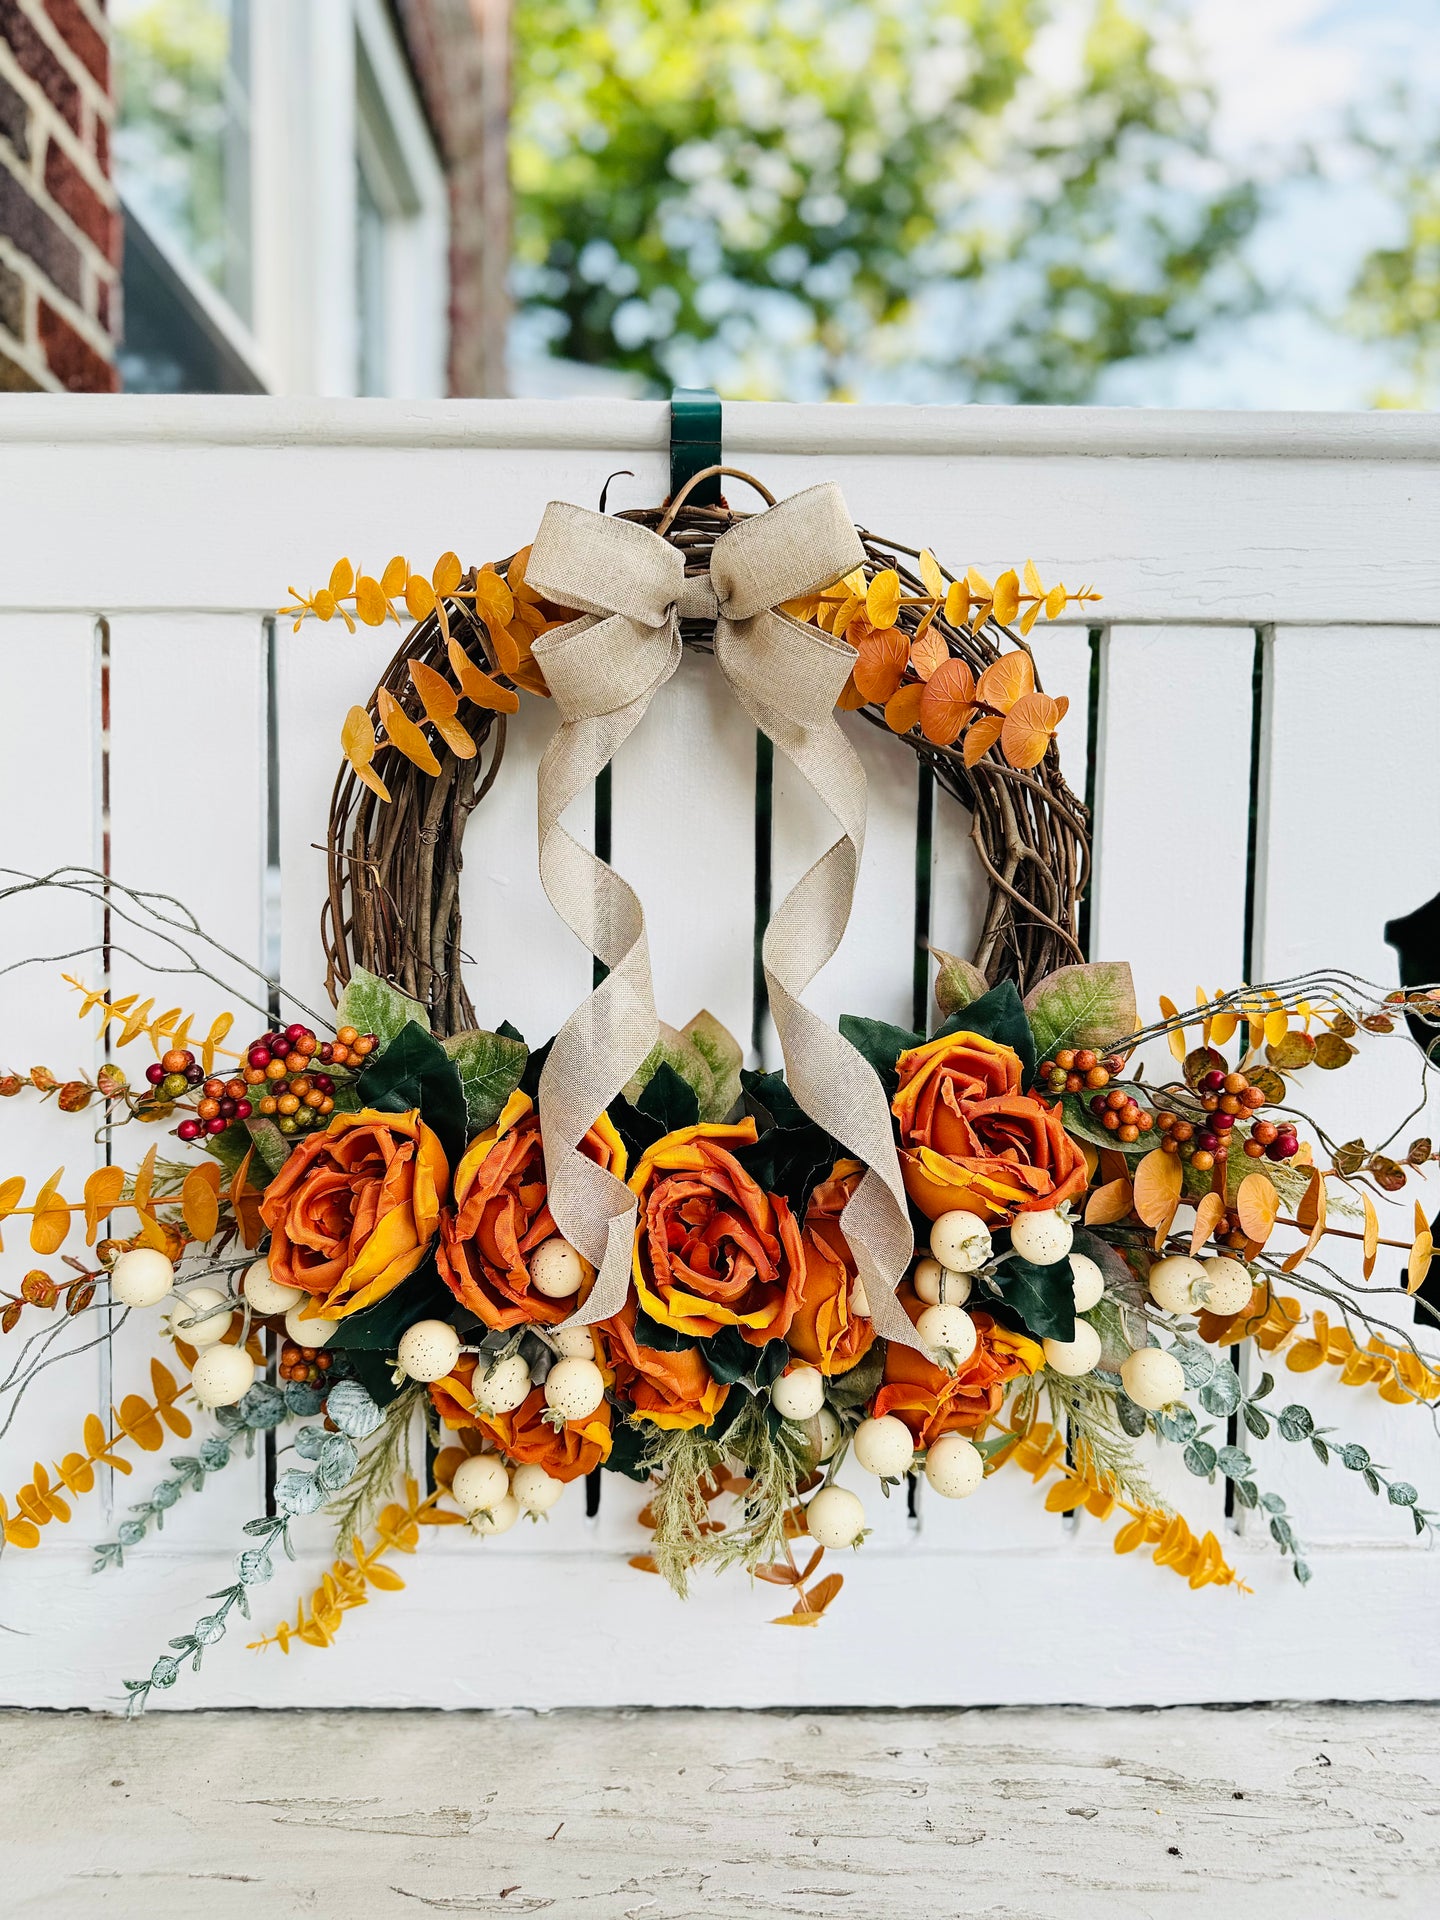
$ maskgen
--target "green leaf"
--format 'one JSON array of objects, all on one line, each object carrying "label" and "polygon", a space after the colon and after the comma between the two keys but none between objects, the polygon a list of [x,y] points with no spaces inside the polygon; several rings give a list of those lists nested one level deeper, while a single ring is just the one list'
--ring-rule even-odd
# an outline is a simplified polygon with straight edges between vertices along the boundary
[{"label": "green leaf", "polygon": [[662,1061],[655,1070],[636,1103],[637,1110],[662,1126],[662,1136],[699,1123],[699,1101],[693,1088],[667,1061]]},{"label": "green leaf", "polygon": [[924,1036],[883,1021],[843,1014],[838,1022],[840,1033],[876,1071],[885,1087],[887,1099],[892,1099],[899,1081],[894,1066],[900,1054],[922,1044]]},{"label": "green leaf", "polygon": [[657,1430],[652,1427],[646,1429],[628,1420],[615,1420],[612,1424],[612,1442],[610,1451],[603,1464],[605,1470],[619,1473],[638,1482],[648,1481],[651,1470],[651,1451]]},{"label": "green leaf", "polygon": [[1245,1402],[1240,1409],[1244,1423],[1251,1434],[1260,1439],[1266,1439],[1270,1431],[1270,1419],[1264,1412],[1249,1402]]},{"label": "green leaf", "polygon": [[479,1325],[477,1317],[459,1304],[440,1278],[432,1256],[392,1292],[370,1306],[341,1320],[327,1345],[344,1352],[365,1351],[394,1356],[401,1336],[411,1325],[426,1318],[445,1318],[463,1334]]},{"label": "green leaf", "polygon": [[939,965],[934,990],[937,1005],[942,1015],[947,1018],[985,995],[988,990],[988,980],[973,963],[932,946],[930,950]]},{"label": "green leaf", "polygon": [[1187,1469],[1197,1476],[1205,1477],[1214,1472],[1217,1462],[1217,1450],[1207,1442],[1197,1439],[1188,1444],[1184,1451],[1183,1459]]},{"label": "green leaf", "polygon": [[1404,1482],[1393,1482],[1388,1489],[1389,1504],[1414,1507],[1418,1500],[1418,1491],[1411,1485]]},{"label": "green leaf", "polygon": [[413,1023],[406,1025],[360,1074],[357,1085],[366,1106],[380,1111],[402,1113],[418,1108],[425,1123],[436,1133],[452,1170],[463,1155],[466,1142],[466,1102],[457,1066],[425,1028]]},{"label": "green leaf", "polygon": [[258,1166],[263,1166],[272,1177],[283,1167],[291,1149],[285,1135],[281,1134],[275,1122],[266,1117],[247,1119],[243,1124],[255,1148],[255,1157],[251,1164],[251,1174],[246,1176],[252,1185],[257,1184],[253,1174]]},{"label": "green leaf", "polygon": [[1020,1318],[1029,1332],[1037,1339],[1053,1338],[1066,1343],[1073,1341],[1075,1334],[1074,1287],[1073,1276],[1068,1258],[1049,1265],[1036,1265],[1012,1253],[993,1275],[1005,1302]]},{"label": "green leaf", "polygon": [[809,1119],[793,1097],[782,1073],[745,1069],[740,1075],[745,1101],[745,1111],[756,1119],[762,1130],[771,1127],[791,1128],[806,1125]]},{"label": "green leaf", "polygon": [[755,1143],[736,1147],[735,1157],[765,1191],[784,1197],[797,1219],[802,1221],[814,1187],[827,1176],[841,1150],[831,1136],[820,1126],[807,1122],[799,1127],[775,1127],[760,1135]]},{"label": "green leaf", "polygon": [[1363,1471],[1371,1465],[1371,1457],[1367,1449],[1357,1443],[1349,1443],[1340,1448],[1340,1456],[1345,1467],[1353,1471]]},{"label": "green leaf", "polygon": [[1148,1418],[1145,1410],[1141,1408],[1121,1389],[1116,1392],[1116,1415],[1122,1429],[1129,1437],[1138,1438],[1147,1432]]},{"label": "green leaf", "polygon": [[1278,1429],[1281,1437],[1290,1442],[1297,1442],[1310,1436],[1314,1431],[1314,1419],[1307,1407],[1299,1403],[1291,1403],[1284,1408],[1278,1417]]},{"label": "green leaf", "polygon": [[375,1034],[380,1050],[397,1037],[407,1024],[414,1024],[429,1033],[429,1017],[424,1007],[387,982],[362,968],[356,968],[342,994],[337,1010],[337,1026],[353,1025],[361,1034]]},{"label": "green leaf", "polygon": [[681,1333],[654,1319],[637,1305],[634,1320],[634,1337],[639,1345],[656,1351],[667,1352],[676,1352],[699,1346],[700,1342],[695,1337]]},{"label": "green leaf", "polygon": [[934,1037],[938,1038],[959,1032],[972,1032],[1010,1047],[1019,1055],[1023,1068],[1023,1083],[1028,1085],[1034,1076],[1038,1056],[1028,1020],[1017,990],[1012,981],[1005,980],[941,1025]]},{"label": "green leaf", "polygon": [[1154,1416],[1156,1429],[1166,1441],[1182,1445],[1196,1436],[1198,1424],[1194,1411],[1183,1401],[1178,1401],[1171,1406],[1160,1410]]},{"label": "green leaf", "polygon": [[882,1383],[884,1366],[884,1343],[877,1339],[855,1366],[829,1379],[826,1398],[837,1408],[852,1409],[863,1405],[872,1399]]},{"label": "green leaf", "polygon": [[1247,1509],[1254,1509],[1258,1504],[1259,1496],[1257,1487],[1252,1480],[1240,1479],[1231,1482],[1236,1504]]},{"label": "green leaf", "polygon": [[1203,1409],[1214,1416],[1226,1416],[1236,1411],[1241,1404],[1242,1394],[1238,1376],[1228,1363],[1222,1363],[1217,1366],[1211,1379],[1200,1389],[1199,1397]]},{"label": "green leaf", "polygon": [[458,1072],[465,1104],[469,1136],[473,1138],[495,1123],[506,1102],[521,1080],[529,1055],[523,1042],[498,1032],[471,1030],[446,1038],[441,1044],[444,1052],[453,1061]]},{"label": "green leaf", "polygon": [[694,1092],[700,1121],[723,1122],[740,1098],[742,1050],[738,1042],[714,1016],[702,1010],[681,1031],[662,1024],[658,1041],[622,1092],[629,1101],[643,1108],[643,1094],[662,1064],[669,1067]]},{"label": "green leaf", "polygon": [[[246,1122],[235,1121],[219,1135],[206,1136],[202,1143],[205,1151],[219,1161],[228,1177],[233,1178],[252,1147],[256,1149],[251,1157],[246,1175],[247,1187],[262,1191],[277,1168],[270,1167],[261,1152]],[[283,1143],[284,1139],[275,1128],[273,1137]],[[256,1121],[257,1126],[268,1122]]]},{"label": "green leaf", "polygon": [[1024,1004],[1039,1057],[1051,1058],[1058,1048],[1090,1048],[1102,1053],[1135,1032],[1139,1024],[1131,967],[1125,961],[1106,961],[1063,966],[1041,980],[1026,997]]},{"label": "green leaf", "polygon": [[1254,1469],[1253,1463],[1248,1455],[1238,1448],[1227,1445],[1218,1452],[1217,1463],[1221,1472],[1231,1480],[1252,1477]]}]

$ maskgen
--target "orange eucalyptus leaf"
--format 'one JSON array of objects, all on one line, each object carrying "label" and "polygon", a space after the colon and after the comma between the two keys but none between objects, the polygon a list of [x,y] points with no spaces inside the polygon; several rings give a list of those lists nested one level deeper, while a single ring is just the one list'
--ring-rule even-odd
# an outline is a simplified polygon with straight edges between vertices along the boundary
[{"label": "orange eucalyptus leaf", "polygon": [[[215,1055],[220,1043],[228,1034],[234,1023],[234,1014],[226,1010],[216,1017],[201,1045],[201,1064],[207,1076],[213,1071]],[[176,1039],[177,1046],[185,1044]]]},{"label": "orange eucalyptus leaf", "polygon": [[948,746],[959,736],[974,710],[975,687],[972,671],[963,660],[948,657],[936,665],[927,679],[920,708],[920,722],[926,738],[935,744]]},{"label": "orange eucalyptus leaf", "polygon": [[946,593],[946,585],[942,571],[932,551],[925,548],[918,557],[918,570],[926,592],[938,600],[943,600]]},{"label": "orange eucalyptus leaf", "polygon": [[413,620],[423,620],[434,612],[436,604],[433,588],[423,575],[411,573],[404,584],[404,595],[407,608]]},{"label": "orange eucalyptus leaf", "polygon": [[1005,715],[1024,696],[1034,691],[1035,683],[1033,662],[1028,652],[1017,650],[995,660],[982,674],[977,691],[980,702]]},{"label": "orange eucalyptus leaf", "polygon": [[432,574],[432,583],[437,597],[453,595],[460,584],[463,576],[463,570],[460,560],[455,553],[447,551],[436,562]]},{"label": "orange eucalyptus leaf", "polygon": [[1364,1214],[1363,1249],[1363,1277],[1367,1282],[1372,1276],[1376,1262],[1379,1240],[1379,1222],[1375,1207],[1368,1193],[1362,1191],[1362,1202]]},{"label": "orange eucalyptus leaf", "polygon": [[898,573],[893,568],[881,571],[870,581],[865,597],[866,614],[871,624],[876,630],[893,628],[898,614],[902,595]]},{"label": "orange eucalyptus leaf", "polygon": [[404,594],[409,575],[408,565],[404,557],[397,555],[388,562],[381,576],[380,582],[382,590],[389,600]]},{"label": "orange eucalyptus leaf", "polygon": [[1004,724],[1004,717],[999,715],[981,717],[972,722],[965,734],[963,748],[963,759],[966,767],[973,767],[999,740]]},{"label": "orange eucalyptus leaf", "polygon": [[1415,1235],[1407,1262],[1407,1293],[1414,1295],[1426,1279],[1434,1254],[1434,1243],[1426,1216],[1420,1204],[1416,1201],[1414,1212]]},{"label": "orange eucalyptus leaf", "polygon": [[923,635],[918,634],[910,649],[910,663],[922,682],[928,682],[936,670],[949,659],[948,648],[943,636],[930,627]]},{"label": "orange eucalyptus leaf", "polygon": [[411,680],[422,701],[427,717],[457,757],[463,759],[474,758],[477,750],[474,740],[456,717],[460,696],[439,673],[424,663],[410,658],[407,665]]},{"label": "orange eucalyptus leaf", "polygon": [[868,635],[860,644],[852,676],[857,688],[869,702],[884,705],[898,688],[909,660],[909,643],[904,633],[890,625]]},{"label": "orange eucalyptus leaf", "polygon": [[342,728],[341,743],[346,758],[357,778],[387,804],[390,798],[389,790],[370,764],[376,750],[376,738],[373,725],[365,708],[357,705],[350,709]]},{"label": "orange eucalyptus leaf", "polygon": [[[1171,1030],[1166,1036],[1169,1049],[1176,1060],[1183,1063],[1187,1052],[1184,1028],[1178,1027]],[[1173,1001],[1164,995],[1160,995],[1158,1003],[1163,1017],[1168,1021],[1178,1018],[1178,1009]]]},{"label": "orange eucalyptus leaf", "polygon": [[843,711],[858,711],[867,704],[865,697],[856,686],[852,671],[837,701],[837,709]]},{"label": "orange eucalyptus leaf", "polygon": [[1179,1202],[1183,1178],[1183,1167],[1178,1155],[1168,1155],[1158,1148],[1146,1154],[1139,1162],[1134,1173],[1134,1211],[1145,1225],[1155,1227],[1172,1217]]},{"label": "orange eucalyptus leaf", "polygon": [[357,617],[368,626],[377,627],[383,624],[389,611],[389,603],[378,581],[372,577],[361,574],[357,577],[355,589],[355,606]]},{"label": "orange eucalyptus leaf", "polygon": [[329,577],[328,590],[333,604],[350,595],[355,583],[354,569],[347,557],[336,562]]},{"label": "orange eucalyptus leaf", "polygon": [[515,614],[515,598],[510,585],[497,573],[491,564],[477,570],[474,589],[476,610],[489,625],[492,621],[501,626],[508,626]]},{"label": "orange eucalyptus leaf", "polygon": [[922,699],[926,689],[922,683],[913,682],[899,688],[886,703],[884,711],[886,723],[890,730],[898,735],[908,734],[919,723]]},{"label": "orange eucalyptus leaf", "polygon": [[1190,1253],[1192,1258],[1197,1256],[1201,1247],[1210,1239],[1226,1212],[1225,1202],[1221,1194],[1211,1191],[1203,1194],[1196,1207],[1195,1221],[1190,1244]]},{"label": "orange eucalyptus leaf", "polygon": [[63,1165],[49,1178],[36,1196],[29,1239],[32,1250],[41,1255],[56,1253],[68,1235],[70,1222],[70,1210],[57,1190],[64,1171]]},{"label": "orange eucalyptus leaf", "polygon": [[86,1180],[83,1194],[86,1220],[86,1245],[94,1245],[100,1222],[108,1216],[120,1199],[125,1181],[124,1167],[111,1164],[94,1170]]},{"label": "orange eucalyptus leaf", "polygon": [[1117,1223],[1129,1215],[1133,1202],[1133,1190],[1129,1178],[1117,1178],[1096,1189],[1091,1195],[1083,1217],[1087,1226],[1097,1226]]},{"label": "orange eucalyptus leaf", "polygon": [[376,696],[381,720],[391,744],[421,770],[432,776],[439,775],[440,767],[421,728],[412,721],[388,689],[381,687]]},{"label": "orange eucalyptus leaf", "polygon": [[465,697],[481,708],[513,714],[520,708],[518,696],[513,689],[506,688],[476,666],[453,636],[447,645],[447,656]]},{"label": "orange eucalyptus leaf", "polygon": [[1058,698],[1036,691],[1021,696],[1006,714],[1001,736],[1002,755],[1012,767],[1022,770],[1038,765],[1044,756],[1054,732],[1068,709],[1068,699]]},{"label": "orange eucalyptus leaf", "polygon": [[944,606],[944,618],[949,625],[957,628],[966,624],[969,615],[971,597],[969,587],[964,579],[950,582],[945,595]]},{"label": "orange eucalyptus leaf", "polygon": [[1263,1175],[1257,1173],[1246,1176],[1240,1183],[1236,1196],[1235,1205],[1241,1228],[1252,1243],[1263,1247],[1272,1230],[1279,1213],[1280,1196],[1273,1184]]},{"label": "orange eucalyptus leaf", "polygon": [[998,577],[995,583],[992,605],[992,617],[1003,626],[1015,621],[1019,608],[1019,582],[1015,570],[1007,570]]},{"label": "orange eucalyptus leaf", "polygon": [[186,1175],[181,1192],[181,1207],[186,1226],[196,1241],[208,1241],[218,1228],[221,1173],[218,1163],[208,1162],[196,1166]]}]

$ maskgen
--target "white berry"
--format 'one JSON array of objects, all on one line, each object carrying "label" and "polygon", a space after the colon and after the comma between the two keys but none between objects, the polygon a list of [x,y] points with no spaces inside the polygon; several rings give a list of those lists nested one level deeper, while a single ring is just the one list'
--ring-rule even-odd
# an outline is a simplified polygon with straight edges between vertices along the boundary
[{"label": "white berry", "polygon": [[1238,1261],[1221,1255],[1201,1262],[1206,1277],[1203,1302],[1205,1309],[1215,1314],[1228,1316],[1240,1313],[1247,1307],[1254,1291],[1254,1281],[1249,1271]]},{"label": "white berry", "polygon": [[[219,1343],[232,1326],[233,1312],[212,1311],[225,1306],[226,1296],[214,1288],[188,1285],[182,1292],[178,1292],[166,1318],[166,1333],[197,1349],[203,1349]],[[182,1324],[193,1319],[195,1325]]]},{"label": "white berry", "polygon": [[495,1453],[483,1453],[466,1457],[456,1468],[452,1482],[452,1492],[458,1504],[469,1514],[491,1510],[510,1493],[510,1478],[503,1460]]},{"label": "white berry", "polygon": [[588,1326],[549,1330],[549,1340],[553,1349],[560,1358],[576,1358],[595,1359],[595,1342],[592,1329]]},{"label": "white berry", "polygon": [[979,1487],[984,1476],[984,1457],[972,1442],[960,1434],[950,1433],[943,1435],[929,1447],[924,1470],[929,1485],[941,1497],[949,1499],[965,1499]]},{"label": "white berry", "polygon": [[1206,1280],[1205,1270],[1199,1261],[1187,1256],[1176,1255],[1162,1258],[1151,1267],[1148,1278],[1149,1289],[1153,1298],[1164,1311],[1174,1314],[1189,1314],[1196,1311],[1202,1299]]},{"label": "white berry", "polygon": [[815,1367],[799,1365],[778,1378],[771,1387],[771,1403],[783,1419],[798,1421],[806,1420],[817,1414],[824,1402],[824,1377]]},{"label": "white berry", "polygon": [[452,1372],[461,1350],[461,1342],[455,1330],[446,1322],[434,1318],[413,1323],[399,1340],[397,1359],[400,1367],[412,1380],[429,1383],[446,1377]]},{"label": "white berry", "polygon": [[296,1344],[303,1348],[318,1348],[327,1344],[339,1326],[339,1321],[317,1315],[313,1316],[307,1315],[299,1308],[293,1308],[286,1313],[284,1323],[287,1336]]},{"label": "white berry", "polygon": [[992,1249],[990,1230],[978,1216],[965,1210],[952,1210],[941,1215],[932,1223],[929,1249],[941,1266],[954,1273],[968,1273],[979,1269],[990,1258]]},{"label": "white berry", "polygon": [[807,1432],[815,1448],[815,1457],[818,1463],[826,1461],[833,1456],[843,1436],[843,1428],[834,1410],[825,1404],[807,1423]]},{"label": "white berry", "polygon": [[514,1470],[511,1480],[511,1493],[522,1511],[538,1514],[548,1512],[564,1493],[565,1483],[549,1475],[538,1464],[528,1463],[519,1466]]},{"label": "white berry", "polygon": [[1010,1225],[1012,1250],[1028,1262],[1038,1265],[1053,1265],[1067,1256],[1073,1242],[1073,1230],[1068,1221],[1052,1210],[1019,1213]]},{"label": "white berry", "polygon": [[545,1381],[545,1397],[548,1406],[567,1421],[588,1417],[600,1407],[604,1398],[604,1379],[600,1369],[593,1361],[578,1358],[561,1360],[552,1367]]},{"label": "white berry", "polygon": [[244,1397],[254,1382],[256,1373],[255,1363],[242,1347],[215,1344],[198,1355],[192,1374],[191,1381],[197,1402],[209,1408],[234,1405]]},{"label": "white berry", "polygon": [[918,1298],[925,1305],[948,1304],[962,1307],[970,1296],[973,1284],[969,1274],[955,1272],[945,1268],[934,1257],[925,1257],[918,1261],[912,1275],[912,1285]]},{"label": "white berry", "polygon": [[975,1352],[977,1337],[974,1323],[968,1313],[958,1305],[938,1304],[926,1308],[916,1321],[916,1330],[920,1338],[929,1345],[944,1350],[948,1355],[955,1370]]},{"label": "white berry", "polygon": [[110,1270],[111,1293],[114,1301],[128,1308],[143,1308],[155,1305],[171,1291],[175,1276],[174,1266],[164,1253],[155,1248],[139,1247],[119,1254]]},{"label": "white berry", "polygon": [[541,1243],[531,1257],[529,1267],[531,1284],[539,1294],[552,1299],[569,1298],[578,1292],[586,1276],[586,1264],[577,1250],[561,1237],[556,1235]]},{"label": "white berry", "polygon": [[521,1511],[519,1504],[512,1495],[507,1494],[492,1507],[471,1516],[471,1531],[481,1535],[496,1535],[505,1533],[516,1524],[520,1517]]},{"label": "white berry", "polygon": [[864,1528],[865,1516],[863,1505],[857,1495],[847,1489],[836,1486],[823,1487],[813,1496],[805,1510],[808,1533],[818,1546],[837,1549],[853,1545]]},{"label": "white berry", "polygon": [[1103,1271],[1097,1262],[1090,1257],[1072,1250],[1069,1256],[1073,1282],[1074,1308],[1077,1313],[1087,1312],[1100,1302],[1105,1290],[1105,1279]]},{"label": "white berry", "polygon": [[284,1314],[304,1300],[304,1291],[280,1283],[273,1278],[268,1259],[262,1256],[246,1270],[243,1280],[244,1296],[254,1314],[265,1316]]},{"label": "white berry", "polygon": [[1076,1318],[1073,1341],[1063,1342],[1053,1338],[1044,1339],[1043,1346],[1046,1364],[1054,1371],[1068,1377],[1080,1377],[1092,1371],[1102,1356],[1102,1343],[1099,1334],[1089,1322]]},{"label": "white berry", "polygon": [[856,1430],[853,1444],[856,1461],[865,1470],[884,1478],[897,1478],[908,1472],[913,1462],[914,1446],[910,1431],[900,1419],[892,1414],[865,1419]]},{"label": "white berry", "polygon": [[531,1391],[531,1380],[526,1361],[516,1352],[494,1362],[482,1373],[478,1366],[473,1385],[475,1399],[482,1411],[491,1414],[506,1414],[518,1409]]},{"label": "white berry", "polygon": [[1146,1347],[1132,1352],[1121,1365],[1121,1379],[1125,1392],[1139,1407],[1156,1412],[1181,1398],[1186,1380],[1179,1360],[1157,1347]]}]

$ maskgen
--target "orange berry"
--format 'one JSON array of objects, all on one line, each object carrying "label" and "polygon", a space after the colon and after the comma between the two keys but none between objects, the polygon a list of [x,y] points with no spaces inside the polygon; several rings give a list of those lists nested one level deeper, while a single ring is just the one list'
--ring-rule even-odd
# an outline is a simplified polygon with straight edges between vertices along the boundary
[{"label": "orange berry", "polygon": [[203,1099],[198,1103],[197,1112],[200,1118],[206,1120],[217,1117],[219,1113],[219,1101],[214,1098],[208,1097]]},{"label": "orange berry", "polygon": [[246,1067],[243,1077],[244,1084],[248,1087],[262,1083],[266,1077],[264,1070]]},{"label": "orange berry", "polygon": [[224,1081],[216,1077],[211,1077],[206,1079],[203,1085],[203,1093],[205,1097],[215,1099],[226,1097],[226,1085]]},{"label": "orange berry", "polygon": [[1219,1111],[1231,1115],[1237,1115],[1243,1111],[1242,1103],[1238,1096],[1227,1092],[1219,1098]]},{"label": "orange berry", "polygon": [[1135,1123],[1141,1133],[1151,1130],[1154,1125],[1154,1120],[1152,1114],[1140,1109]]},{"label": "orange berry", "polygon": [[328,1096],[324,1096],[321,1100],[319,1110],[322,1114],[328,1115],[334,1111],[334,1101],[332,1097]]},{"label": "orange berry", "polygon": [[1212,1153],[1201,1148],[1193,1154],[1191,1161],[1192,1166],[1199,1171],[1208,1171],[1214,1167],[1214,1157]]},{"label": "orange berry", "polygon": [[1078,1065],[1076,1051],[1070,1048],[1064,1048],[1057,1051],[1054,1060],[1055,1066],[1063,1069],[1068,1073]]},{"label": "orange berry", "polygon": [[339,1029],[336,1038],[339,1044],[346,1047],[352,1046],[359,1036],[358,1029],[348,1025]]},{"label": "orange berry", "polygon": [[358,1057],[363,1058],[371,1052],[375,1042],[367,1036],[363,1036],[354,1043],[353,1051]]},{"label": "orange berry", "polygon": [[1233,1095],[1238,1095],[1244,1092],[1249,1087],[1249,1082],[1243,1074],[1236,1072],[1227,1074],[1224,1078],[1223,1085],[1225,1093]]},{"label": "orange berry", "polygon": [[1119,1126],[1118,1135],[1121,1141],[1128,1143],[1138,1139],[1139,1130],[1136,1125],[1127,1123]]},{"label": "orange berry", "polygon": [[1264,1156],[1265,1150],[1264,1145],[1252,1138],[1246,1140],[1243,1144],[1243,1149],[1246,1156],[1256,1159]]},{"label": "orange berry", "polygon": [[1190,1121],[1176,1120],[1173,1132],[1174,1138],[1181,1143],[1189,1142],[1193,1138],[1195,1131],[1194,1125]]},{"label": "orange berry", "polygon": [[1129,1102],[1129,1096],[1117,1088],[1107,1096],[1106,1105],[1108,1109],[1117,1113],[1122,1112]]},{"label": "orange berry", "polygon": [[298,1110],[300,1103],[299,1098],[292,1093],[286,1093],[279,1096],[276,1103],[280,1114],[293,1114]]},{"label": "orange berry", "polygon": [[1111,1131],[1120,1130],[1121,1124],[1119,1113],[1108,1109],[1101,1116],[1102,1124],[1105,1129]]},{"label": "orange berry", "polygon": [[161,1058],[161,1064],[166,1074],[183,1073],[190,1063],[190,1056],[186,1051],[179,1049],[170,1049]]},{"label": "orange berry", "polygon": [[1098,1057],[1095,1051],[1089,1048],[1083,1048],[1076,1051],[1075,1060],[1075,1065],[1081,1072],[1087,1072],[1096,1067],[1098,1062]]},{"label": "orange berry", "polygon": [[290,1091],[302,1098],[311,1091],[311,1081],[303,1075],[298,1075],[291,1078],[289,1084]]},{"label": "orange berry", "polygon": [[276,1112],[278,1103],[276,1097],[267,1094],[259,1101],[259,1112],[263,1115],[271,1115]]},{"label": "orange berry", "polygon": [[319,1110],[325,1097],[317,1089],[312,1089],[304,1095],[304,1103],[307,1107]]},{"label": "orange berry", "polygon": [[1155,1123],[1159,1131],[1167,1134],[1176,1126],[1176,1117],[1172,1111],[1162,1110],[1158,1115]]},{"label": "orange berry", "polygon": [[1065,1092],[1076,1093],[1082,1090],[1084,1083],[1083,1076],[1074,1072],[1065,1075]]},{"label": "orange berry", "polygon": [[266,1077],[271,1080],[280,1080],[286,1078],[287,1071],[284,1060],[272,1058],[265,1068]]},{"label": "orange berry", "polygon": [[311,1036],[306,1035],[293,1043],[292,1051],[298,1053],[307,1058],[312,1055],[318,1050],[319,1044],[318,1040]]},{"label": "orange berry", "polygon": [[[1111,1076],[1107,1069],[1093,1064],[1083,1072],[1086,1086],[1092,1088],[1102,1088],[1109,1084]],[[1077,1053],[1077,1064],[1079,1058]]]},{"label": "orange berry", "polygon": [[349,1050],[345,1045],[337,1043],[332,1050],[332,1064],[344,1065],[348,1063],[351,1057]]},{"label": "orange berry", "polygon": [[1161,1137],[1160,1144],[1161,1150],[1173,1156],[1178,1156],[1180,1150],[1179,1145],[1171,1133]]}]

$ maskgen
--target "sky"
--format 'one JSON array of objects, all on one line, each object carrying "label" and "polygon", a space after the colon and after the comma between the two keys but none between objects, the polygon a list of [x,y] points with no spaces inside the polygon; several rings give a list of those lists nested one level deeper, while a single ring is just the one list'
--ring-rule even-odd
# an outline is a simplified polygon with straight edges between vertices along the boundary
[{"label": "sky", "polygon": [[[1252,244],[1255,263],[1268,281],[1290,289],[1286,307],[1218,334],[1204,345],[1151,365],[1114,369],[1099,397],[1111,403],[1213,407],[1342,408],[1367,406],[1385,382],[1387,363],[1373,350],[1347,338],[1304,310],[1307,302],[1336,309],[1365,253],[1399,236],[1395,210],[1357,182],[1315,182],[1288,185]],[[1194,0],[1185,11],[1218,95],[1217,139],[1226,156],[1266,177],[1285,153],[1309,142],[1325,152],[1348,114],[1380,101],[1400,79],[1440,117],[1440,0]]]}]

